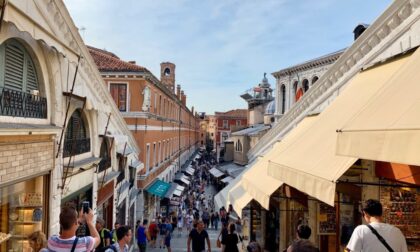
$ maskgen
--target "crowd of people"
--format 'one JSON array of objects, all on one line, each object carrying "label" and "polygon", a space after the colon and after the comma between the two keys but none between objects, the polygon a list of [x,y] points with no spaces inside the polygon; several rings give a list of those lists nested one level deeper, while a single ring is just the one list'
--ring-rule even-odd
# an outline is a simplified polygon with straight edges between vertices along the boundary
[{"label": "crowd of people", "polygon": [[[147,219],[137,223],[134,231],[131,227],[114,223],[114,230],[106,230],[104,220],[98,217],[94,224],[94,215],[92,210],[78,212],[74,207],[63,207],[59,217],[61,230],[59,235],[52,235],[49,239],[40,231],[35,232],[29,236],[29,243],[34,252],[83,252],[87,251],[112,252],[128,252],[134,234],[138,250],[144,252],[149,248],[159,248],[172,252],[171,240],[174,235],[182,238],[185,231],[186,237],[185,246],[188,252],[212,252],[211,242],[207,230],[211,229],[218,231],[217,242],[217,248],[224,252],[237,252],[241,251],[254,252],[264,251],[253,237],[245,247],[244,238],[242,234],[242,222],[230,204],[227,208],[214,209],[213,195],[205,190],[211,181],[209,171],[213,163],[203,158],[194,164],[195,172],[191,177],[191,184],[187,187],[187,191],[181,198],[179,208],[167,215],[159,214],[149,222]],[[376,200],[367,200],[362,207],[362,213],[367,225],[360,225],[354,231],[346,247],[346,251],[384,251],[407,252],[407,246],[404,236],[398,228],[382,222],[382,204]],[[296,228],[296,238],[284,252],[316,252],[320,250],[309,240],[311,234],[311,229],[308,225],[302,224]],[[219,232],[219,222],[222,227]]]}]

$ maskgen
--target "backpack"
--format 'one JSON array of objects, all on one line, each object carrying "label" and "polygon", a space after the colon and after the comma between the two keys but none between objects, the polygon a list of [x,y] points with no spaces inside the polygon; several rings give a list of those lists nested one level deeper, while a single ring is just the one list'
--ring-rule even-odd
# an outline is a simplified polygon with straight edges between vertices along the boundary
[{"label": "backpack", "polygon": [[[117,252],[117,250],[114,245],[110,245],[105,247],[99,250],[101,251],[105,251],[109,249],[110,249],[115,252]],[[97,251],[96,249],[95,251]]]}]

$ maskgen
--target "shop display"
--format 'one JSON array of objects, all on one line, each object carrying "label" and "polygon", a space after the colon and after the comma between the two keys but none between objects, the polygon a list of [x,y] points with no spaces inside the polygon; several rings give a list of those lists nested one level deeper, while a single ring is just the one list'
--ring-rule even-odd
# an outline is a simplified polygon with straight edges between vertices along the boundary
[{"label": "shop display", "polygon": [[0,244],[8,240],[11,236],[11,234],[8,234],[0,232]]},{"label": "shop display", "polygon": [[381,187],[380,192],[381,199],[384,209],[384,221],[397,227],[402,231],[407,241],[409,251],[420,251],[420,197],[417,192],[416,189],[403,187],[405,185],[394,183],[394,185],[399,185],[402,187]]},{"label": "shop display", "polygon": [[323,203],[319,203],[318,220],[318,226],[319,230],[318,231],[319,235],[332,235],[336,234],[336,210],[335,208]]}]

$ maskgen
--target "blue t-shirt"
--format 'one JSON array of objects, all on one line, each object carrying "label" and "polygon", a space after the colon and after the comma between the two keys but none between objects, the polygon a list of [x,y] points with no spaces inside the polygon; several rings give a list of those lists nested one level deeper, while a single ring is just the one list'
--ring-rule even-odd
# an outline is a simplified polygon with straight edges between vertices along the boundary
[{"label": "blue t-shirt", "polygon": [[145,232],[145,227],[141,226],[139,226],[139,228],[137,230],[137,242],[143,244],[145,244],[147,242],[147,238]]},{"label": "blue t-shirt", "polygon": [[171,237],[172,228],[172,224],[168,223],[166,225],[166,237]]}]

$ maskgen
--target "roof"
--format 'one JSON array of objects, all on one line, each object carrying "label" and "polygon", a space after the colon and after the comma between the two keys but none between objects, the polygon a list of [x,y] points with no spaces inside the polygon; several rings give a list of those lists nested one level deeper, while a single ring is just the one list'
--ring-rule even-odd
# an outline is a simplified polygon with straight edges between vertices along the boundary
[{"label": "roof", "polygon": [[335,62],[344,52],[347,48],[345,48],[328,54],[306,61],[301,63],[284,69],[282,69],[271,74],[275,77],[278,77],[282,75],[285,75],[290,74],[294,72],[312,68],[321,65],[331,64]]},{"label": "roof", "polygon": [[151,72],[144,67],[135,64],[127,62],[122,60],[113,53],[100,49],[89,46],[87,46],[90,53],[92,57],[100,72]]},{"label": "roof", "polygon": [[261,131],[265,130],[270,128],[271,127],[263,124],[257,124],[239,131],[232,133],[232,136],[241,136],[250,135],[254,135],[260,132]]},{"label": "roof", "polygon": [[234,109],[236,110],[232,110],[225,112],[215,112],[215,116],[218,117],[236,117],[247,118],[248,110],[246,109]]}]

